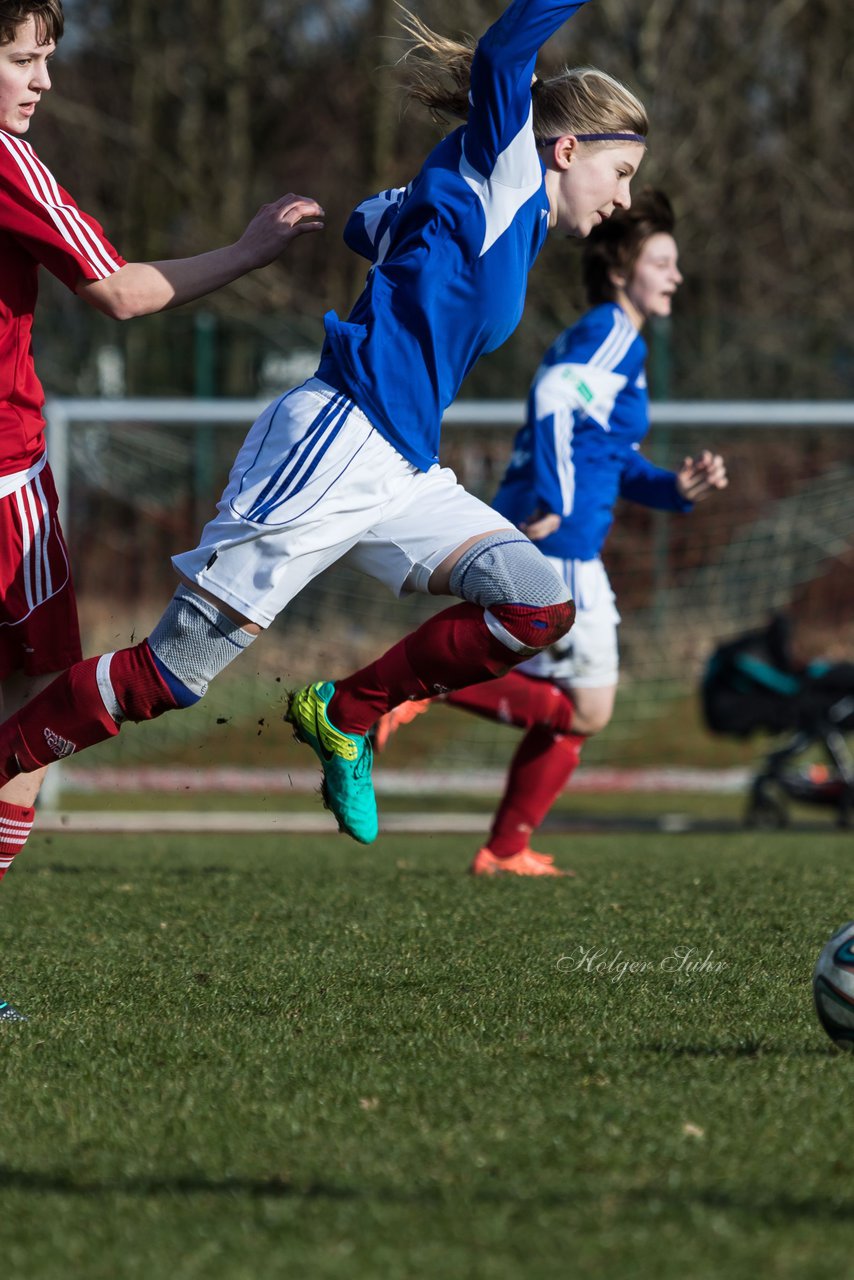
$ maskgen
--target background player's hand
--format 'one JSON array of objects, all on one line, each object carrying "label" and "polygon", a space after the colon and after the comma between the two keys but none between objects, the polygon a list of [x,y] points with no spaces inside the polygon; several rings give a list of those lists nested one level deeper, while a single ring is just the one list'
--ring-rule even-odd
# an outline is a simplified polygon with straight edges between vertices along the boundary
[{"label": "background player's hand", "polygon": [[265,266],[274,261],[294,238],[307,232],[313,232],[323,229],[324,210],[315,200],[289,193],[278,200],[261,207],[247,226],[238,243],[240,248],[255,267]]},{"label": "background player's hand", "polygon": [[727,488],[728,480],[725,464],[722,457],[705,449],[697,460],[687,456],[677,473],[676,482],[677,488],[682,498],[695,503],[707,497],[712,491]]},{"label": "background player's hand", "polygon": [[534,542],[544,539],[559,528],[561,521],[561,517],[554,513],[542,513],[538,508],[527,521],[519,525],[520,530],[528,536]]}]

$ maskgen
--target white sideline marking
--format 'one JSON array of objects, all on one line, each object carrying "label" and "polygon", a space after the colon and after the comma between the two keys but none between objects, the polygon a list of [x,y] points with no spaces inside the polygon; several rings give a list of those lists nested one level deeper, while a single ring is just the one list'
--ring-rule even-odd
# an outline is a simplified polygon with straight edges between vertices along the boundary
[{"label": "white sideline marking", "polygon": [[[338,834],[332,814],[321,811],[263,814],[228,811],[141,812],[79,811],[41,811],[36,820],[37,830],[42,833],[161,834],[199,832],[246,835],[269,834]],[[435,813],[387,814],[380,822],[380,833],[484,833],[489,825],[489,814]]]},{"label": "white sideline marking", "polygon": [[[169,792],[264,793],[269,794],[317,792],[320,779],[319,768],[286,769],[225,767],[192,768],[150,766],[85,768],[64,764],[61,773],[61,789],[77,793],[106,792]],[[573,792],[604,793],[627,791],[666,793],[693,792],[731,794],[742,792],[751,778],[750,770],[741,768],[710,770],[687,768],[624,769],[582,766],[572,778]],[[482,769],[470,772],[384,769],[380,764],[373,776],[377,795],[417,794],[501,795],[506,775],[504,769]]]}]

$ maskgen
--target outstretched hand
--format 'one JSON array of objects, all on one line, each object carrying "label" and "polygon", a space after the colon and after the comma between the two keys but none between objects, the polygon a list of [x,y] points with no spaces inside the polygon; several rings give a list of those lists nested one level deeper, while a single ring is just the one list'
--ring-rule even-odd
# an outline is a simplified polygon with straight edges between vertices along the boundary
[{"label": "outstretched hand", "polygon": [[686,457],[676,476],[676,486],[681,497],[693,503],[703,500],[713,491],[726,488],[729,482],[723,457],[705,449],[697,459]]},{"label": "outstretched hand", "polygon": [[277,258],[294,238],[305,233],[323,229],[324,210],[315,200],[289,193],[278,200],[262,206],[246,227],[238,243],[241,249],[254,268],[266,266]]}]

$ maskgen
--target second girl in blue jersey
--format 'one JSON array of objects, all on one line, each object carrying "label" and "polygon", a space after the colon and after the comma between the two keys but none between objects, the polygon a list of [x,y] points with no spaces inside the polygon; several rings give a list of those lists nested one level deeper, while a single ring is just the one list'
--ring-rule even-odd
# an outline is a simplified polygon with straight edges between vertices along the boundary
[{"label": "second girl in blue jersey", "polygon": [[[507,471],[494,501],[495,508],[535,540],[567,584],[576,605],[576,623],[568,635],[501,678],[446,694],[448,703],[492,720],[527,729],[513,758],[488,841],[476,855],[470,869],[476,874],[559,875],[551,857],[530,849],[530,840],[575,769],[586,738],[606,728],[612,713],[618,680],[617,608],[600,553],[609,530],[618,496],[654,508],[683,512],[728,482],[722,458],[708,451],[684,460],[677,473],[656,467],[639,452],[650,426],[642,328],[648,319],[670,315],[672,298],[681,281],[672,209],[663,193],[645,190],[628,211],[622,211],[588,237],[582,254],[589,311],[558,337],[544,357],[529,393],[527,422],[517,435]],[[386,715],[376,728],[377,745],[429,704],[408,702]]]}]

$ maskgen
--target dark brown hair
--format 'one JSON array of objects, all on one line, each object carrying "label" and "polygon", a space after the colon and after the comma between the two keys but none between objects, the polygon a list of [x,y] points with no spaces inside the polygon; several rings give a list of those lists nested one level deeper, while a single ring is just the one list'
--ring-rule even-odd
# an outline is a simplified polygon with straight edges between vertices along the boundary
[{"label": "dark brown hair", "polygon": [[15,41],[19,29],[30,17],[34,17],[38,44],[44,44],[60,41],[64,28],[64,18],[61,0],[0,0],[0,46],[9,44]]},{"label": "dark brown hair", "polygon": [[663,192],[647,187],[637,194],[628,210],[617,209],[604,223],[594,228],[583,243],[582,264],[584,285],[589,306],[616,300],[617,288],[611,278],[612,273],[629,276],[646,242],[656,234],[674,234],[675,218],[669,199]]}]

